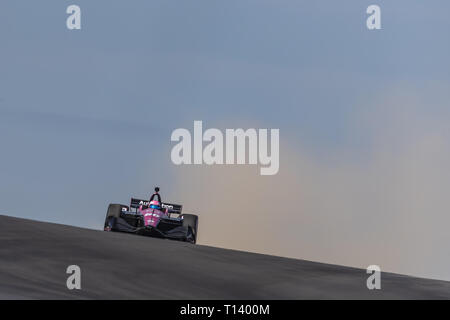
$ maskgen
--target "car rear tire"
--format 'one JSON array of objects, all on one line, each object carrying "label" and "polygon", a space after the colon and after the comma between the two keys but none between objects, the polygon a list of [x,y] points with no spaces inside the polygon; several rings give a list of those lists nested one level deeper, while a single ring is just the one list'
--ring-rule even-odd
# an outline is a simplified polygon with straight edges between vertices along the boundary
[{"label": "car rear tire", "polygon": [[105,220],[104,230],[107,231],[112,231],[114,228],[116,219],[120,218],[120,215],[122,211],[122,208],[126,208],[128,211],[128,207],[124,205],[118,204],[109,204]]},{"label": "car rear tire", "polygon": [[197,239],[198,221],[198,217],[197,215],[189,214],[184,214],[182,215],[183,219],[183,226],[188,228],[188,234],[187,241],[191,242],[195,244]]}]

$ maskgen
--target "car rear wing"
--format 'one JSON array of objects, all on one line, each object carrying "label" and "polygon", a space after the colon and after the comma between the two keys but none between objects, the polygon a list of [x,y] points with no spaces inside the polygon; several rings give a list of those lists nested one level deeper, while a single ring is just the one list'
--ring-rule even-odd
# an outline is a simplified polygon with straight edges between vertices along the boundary
[{"label": "car rear wing", "polygon": [[130,204],[130,208],[136,209],[140,207],[141,205],[145,206],[149,206],[149,201],[147,200],[143,200],[135,198],[131,198]]},{"label": "car rear wing", "polygon": [[[182,205],[168,203],[162,202],[161,205],[162,209],[167,209],[168,211],[166,212],[170,213],[181,214],[182,212]],[[140,207],[141,205],[145,207],[149,207],[149,200],[143,200],[135,198],[131,198],[130,207],[131,208],[136,209]]]},{"label": "car rear wing", "polygon": [[168,209],[167,213],[172,213],[179,214],[179,216],[182,212],[182,205],[166,203],[163,202],[161,205],[162,208],[164,209]]}]

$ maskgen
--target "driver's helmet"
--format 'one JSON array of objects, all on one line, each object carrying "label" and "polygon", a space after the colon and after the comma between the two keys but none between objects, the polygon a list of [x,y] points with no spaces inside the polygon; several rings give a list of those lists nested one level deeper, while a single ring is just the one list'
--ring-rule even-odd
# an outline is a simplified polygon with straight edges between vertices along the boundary
[{"label": "driver's helmet", "polygon": [[161,209],[160,202],[155,200],[152,200],[150,203],[150,208],[155,209],[159,209],[157,210]]}]

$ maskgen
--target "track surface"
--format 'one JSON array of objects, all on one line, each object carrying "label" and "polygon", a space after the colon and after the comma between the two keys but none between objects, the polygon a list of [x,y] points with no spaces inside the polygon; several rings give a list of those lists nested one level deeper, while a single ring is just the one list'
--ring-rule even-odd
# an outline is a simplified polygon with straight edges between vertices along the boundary
[{"label": "track surface", "polygon": [[[0,299],[196,299],[345,299],[349,298],[364,299],[396,298],[417,299],[450,299],[450,282],[423,279],[393,274],[382,273],[382,289],[369,291],[366,287],[367,274],[365,270],[237,251],[123,234],[99,231],[4,216],[0,216]],[[66,286],[66,267],[73,264],[81,267],[81,290],[68,290]]]}]

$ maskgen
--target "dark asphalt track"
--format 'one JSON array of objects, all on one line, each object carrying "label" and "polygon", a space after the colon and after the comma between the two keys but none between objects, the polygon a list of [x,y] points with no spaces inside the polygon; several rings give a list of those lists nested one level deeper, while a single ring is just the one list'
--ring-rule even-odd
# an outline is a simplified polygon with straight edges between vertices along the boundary
[{"label": "dark asphalt track", "polygon": [[[450,299],[450,282],[422,279],[387,273],[382,273],[382,289],[369,291],[366,287],[367,274],[365,270],[223,249],[123,234],[99,231],[4,216],[0,216],[0,299],[65,299],[69,298],[100,299],[308,299],[350,298],[363,299],[397,298],[416,299]],[[81,266],[81,290],[68,290],[66,286],[66,267],[72,264]]]}]

